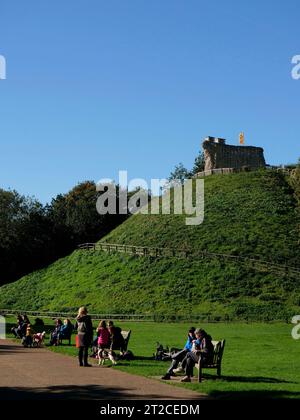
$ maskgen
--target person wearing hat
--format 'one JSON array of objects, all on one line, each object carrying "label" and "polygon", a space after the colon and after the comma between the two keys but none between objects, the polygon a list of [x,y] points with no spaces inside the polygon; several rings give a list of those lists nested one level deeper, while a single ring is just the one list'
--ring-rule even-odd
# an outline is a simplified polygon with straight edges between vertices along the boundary
[{"label": "person wearing hat", "polygon": [[172,356],[172,362],[170,367],[167,372],[161,379],[166,380],[170,380],[171,376],[175,376],[175,372],[173,371],[178,368],[178,364],[183,361],[186,357],[187,354],[192,351],[193,341],[196,339],[195,334],[195,328],[191,327],[188,332],[188,335],[186,343],[183,349]]}]

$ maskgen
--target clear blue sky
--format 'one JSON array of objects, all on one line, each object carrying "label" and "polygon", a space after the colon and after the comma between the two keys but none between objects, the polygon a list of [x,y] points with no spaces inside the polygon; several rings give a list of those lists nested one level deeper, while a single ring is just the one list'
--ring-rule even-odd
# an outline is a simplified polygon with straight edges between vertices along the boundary
[{"label": "clear blue sky", "polygon": [[62,0],[2,0],[0,7],[0,52],[7,60],[7,79],[0,82],[0,187],[15,189],[24,194],[33,195],[45,203],[60,192],[66,192],[77,183],[87,179],[116,178],[118,170],[128,169],[130,178],[139,177],[147,179],[168,176],[176,163],[181,161],[190,168],[204,136],[211,135],[225,137],[229,143],[237,144],[239,131],[245,131],[247,144],[264,147],[267,161],[272,164],[294,162],[300,155],[300,81],[291,79],[292,56],[300,53],[300,0],[255,0],[248,1],[226,0]]}]

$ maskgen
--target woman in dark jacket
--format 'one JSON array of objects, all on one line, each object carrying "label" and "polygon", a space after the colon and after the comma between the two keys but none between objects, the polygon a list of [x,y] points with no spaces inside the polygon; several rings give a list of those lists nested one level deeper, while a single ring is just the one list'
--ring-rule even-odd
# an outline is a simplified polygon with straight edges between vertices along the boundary
[{"label": "woman in dark jacket", "polygon": [[123,337],[121,332],[121,328],[119,327],[114,326],[114,325],[113,321],[109,321],[108,324],[108,329],[110,333],[111,339],[111,350],[120,350],[121,353],[124,353],[126,347],[124,337]]},{"label": "woman in dark jacket", "polygon": [[79,354],[78,352],[79,364],[81,366],[89,367],[91,366],[88,362],[88,351],[92,341],[93,337],[93,327],[91,317],[87,313],[87,309],[84,307],[80,307],[78,313],[76,320],[75,328],[78,332],[78,338]]}]

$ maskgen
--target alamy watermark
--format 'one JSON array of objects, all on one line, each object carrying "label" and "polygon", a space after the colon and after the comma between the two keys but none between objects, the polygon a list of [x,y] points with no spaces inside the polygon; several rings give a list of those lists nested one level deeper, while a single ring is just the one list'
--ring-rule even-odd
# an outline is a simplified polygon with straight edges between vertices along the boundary
[{"label": "alamy watermark", "polygon": [[298,340],[300,339],[300,315],[297,315],[293,317],[291,322],[293,323],[291,324],[296,324],[292,331],[291,336],[292,334],[293,339]]},{"label": "alamy watermark", "polygon": [[[157,214],[168,215],[172,214],[179,215],[185,214],[190,217],[185,217],[185,224],[190,226],[199,225],[204,222],[204,179],[199,179],[175,180],[169,182],[165,179],[151,179],[150,188],[147,182],[143,179],[133,179],[128,183],[128,175],[127,171],[119,171],[119,180],[117,184],[111,179],[101,179],[97,184],[97,191],[102,193],[97,200],[96,207],[99,214],[128,214],[159,215]],[[129,198],[128,191],[134,191]]]},{"label": "alamy watermark", "polygon": [[292,59],[291,63],[296,65],[292,68],[291,76],[292,75],[293,80],[299,80],[300,78],[300,55],[294,55]]},{"label": "alamy watermark", "polygon": [[5,80],[6,78],[6,60],[4,56],[2,55],[0,55],[0,80]]},{"label": "alamy watermark", "polygon": [[6,339],[6,322],[4,317],[2,316],[0,316],[0,339]]}]

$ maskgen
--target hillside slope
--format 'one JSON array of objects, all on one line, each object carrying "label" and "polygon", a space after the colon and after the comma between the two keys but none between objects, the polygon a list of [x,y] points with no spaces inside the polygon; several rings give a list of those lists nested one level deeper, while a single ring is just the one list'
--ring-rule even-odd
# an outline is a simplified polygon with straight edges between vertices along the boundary
[{"label": "hillside slope", "polygon": [[[267,319],[284,318],[299,311],[300,299],[300,280],[262,272],[234,263],[215,260],[179,260],[171,258],[155,259],[114,254],[109,255],[102,252],[76,251],[69,256],[58,261],[47,268],[31,274],[14,283],[0,288],[0,308],[68,310],[83,304],[88,305],[91,311],[117,313],[155,313],[167,315],[202,314],[218,318],[231,317],[238,318]],[[299,238],[299,217],[292,191],[283,176],[273,172],[260,171],[210,177],[205,180],[205,220],[201,226],[185,226],[184,216],[159,216],[134,215],[103,239],[107,242],[138,245],[196,249],[245,256],[253,256],[276,262],[285,262],[289,265],[298,266],[300,261]]]}]

